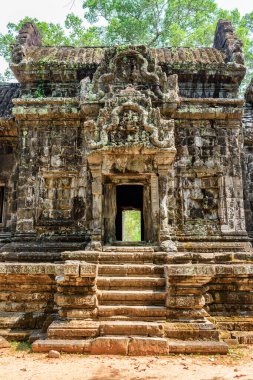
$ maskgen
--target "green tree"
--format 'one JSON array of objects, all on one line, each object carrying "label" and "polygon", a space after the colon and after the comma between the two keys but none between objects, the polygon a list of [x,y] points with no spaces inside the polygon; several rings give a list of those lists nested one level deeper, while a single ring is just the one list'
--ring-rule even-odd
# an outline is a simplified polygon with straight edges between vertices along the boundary
[{"label": "green tree", "polygon": [[[64,23],[64,27],[59,24],[49,23],[41,21],[35,18],[26,17],[18,22],[17,24],[13,23],[8,23],[7,28],[7,34],[0,34],[0,56],[4,57],[7,62],[11,62],[11,46],[15,43],[18,32],[26,22],[33,22],[38,28],[42,37],[43,45],[48,46],[53,45],[60,46],[64,45],[71,46],[95,46],[101,44],[100,36],[102,35],[103,31],[98,27],[93,26],[85,27],[83,20],[73,14],[68,14]],[[14,78],[9,69],[7,69],[4,74],[0,74],[0,81],[8,81]]]},{"label": "green tree", "polygon": [[242,85],[242,92],[253,74],[253,12],[247,14],[242,17],[237,9],[230,11],[220,9],[217,5],[215,0],[125,0],[124,2],[116,0],[84,0],[83,7],[85,12],[84,16],[87,21],[91,23],[97,22],[102,18],[106,23],[103,35],[106,44],[144,44],[155,47],[172,46],[186,46],[190,47],[205,46],[212,46],[217,21],[221,18],[231,20],[234,26],[236,34],[241,38],[244,44],[245,62],[248,69],[246,77]]}]

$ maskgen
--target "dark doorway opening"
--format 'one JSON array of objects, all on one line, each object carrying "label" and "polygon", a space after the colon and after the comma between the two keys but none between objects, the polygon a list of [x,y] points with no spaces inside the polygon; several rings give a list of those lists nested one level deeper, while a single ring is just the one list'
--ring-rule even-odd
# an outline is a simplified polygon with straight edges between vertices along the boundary
[{"label": "dark doorway opening", "polygon": [[[127,235],[123,230],[125,227],[123,222],[124,212],[128,210],[133,210],[140,211],[141,216],[140,219],[141,224],[140,229],[141,230],[140,237],[140,241],[144,241],[144,229],[143,206],[143,185],[118,185],[116,188],[116,202],[117,210],[115,222],[116,238],[117,241],[122,241],[124,235]],[[136,241],[138,239],[133,239]]]}]

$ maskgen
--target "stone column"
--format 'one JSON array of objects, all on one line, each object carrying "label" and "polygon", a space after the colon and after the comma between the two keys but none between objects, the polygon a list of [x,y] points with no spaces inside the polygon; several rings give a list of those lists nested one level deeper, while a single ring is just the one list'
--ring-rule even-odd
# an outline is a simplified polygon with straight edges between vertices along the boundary
[{"label": "stone column", "polygon": [[[160,212],[160,245],[163,250],[169,252],[177,251],[176,245],[171,239],[171,234],[172,228],[171,223],[169,226],[168,211],[168,195],[169,185],[173,187],[175,182],[169,181],[169,163],[164,157],[160,157],[159,162],[158,160],[159,190]],[[171,174],[170,177],[171,180]]]},{"label": "stone column", "polygon": [[97,250],[101,250],[102,240],[102,216],[103,218],[102,211],[102,165],[100,156],[89,156],[88,159],[89,164],[92,176],[92,211],[91,234],[91,242],[88,246],[87,249]]},{"label": "stone column", "polygon": [[35,186],[36,184],[35,177],[32,172],[36,166],[36,149],[34,149],[35,141],[32,128],[29,130],[27,126],[23,126],[20,130],[20,146],[19,169],[18,187],[17,194],[17,212],[16,235],[28,236],[31,237],[37,235],[34,227],[35,211]]}]

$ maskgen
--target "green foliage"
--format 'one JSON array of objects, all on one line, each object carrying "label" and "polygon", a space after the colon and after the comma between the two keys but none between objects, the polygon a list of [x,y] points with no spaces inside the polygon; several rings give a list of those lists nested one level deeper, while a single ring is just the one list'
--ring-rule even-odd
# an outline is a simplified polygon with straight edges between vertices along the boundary
[{"label": "green foliage", "polygon": [[25,341],[20,342],[18,341],[12,341],[11,343],[11,347],[16,351],[24,351],[31,352],[32,348],[31,350],[31,344]]},{"label": "green foliage", "polygon": [[127,210],[123,212],[123,240],[132,242],[135,241],[141,241],[141,212],[137,210]]},{"label": "green foliage", "polygon": [[248,72],[245,80],[243,84],[244,89],[253,73],[253,12],[252,12],[241,17],[240,12],[236,9],[229,11],[218,8],[215,0],[126,0],[122,1],[114,0],[84,0],[83,7],[85,12],[84,17],[88,22],[93,23],[103,19],[106,21],[103,37],[106,45],[119,44],[144,44],[155,47],[172,46],[185,46],[189,47],[204,46],[212,46],[217,21],[222,18],[231,20],[235,28],[235,32],[244,43],[245,59]]}]

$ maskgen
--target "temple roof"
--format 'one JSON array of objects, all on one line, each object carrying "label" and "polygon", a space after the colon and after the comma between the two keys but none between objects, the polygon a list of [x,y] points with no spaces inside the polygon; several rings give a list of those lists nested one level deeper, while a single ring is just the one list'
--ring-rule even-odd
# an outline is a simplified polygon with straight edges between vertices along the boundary
[{"label": "temple roof", "polygon": [[19,97],[20,89],[20,85],[17,83],[0,83],[0,118],[10,118],[11,116],[11,111],[13,106],[12,101],[13,98],[15,98]]},{"label": "temple roof", "polygon": [[[90,64],[99,65],[104,56],[105,52],[108,48],[92,47],[81,47],[79,48],[67,46],[60,46],[58,47],[29,47],[25,52],[23,60],[29,63],[41,63],[53,62],[69,64],[75,64],[88,65]],[[226,63],[226,53],[214,48],[194,48],[180,47],[178,48],[166,48],[150,49],[150,52],[153,57],[157,59],[157,64],[174,64],[189,63],[212,64],[218,65]]]}]

